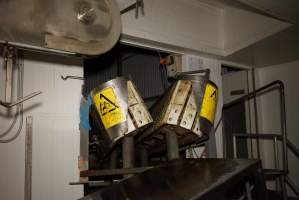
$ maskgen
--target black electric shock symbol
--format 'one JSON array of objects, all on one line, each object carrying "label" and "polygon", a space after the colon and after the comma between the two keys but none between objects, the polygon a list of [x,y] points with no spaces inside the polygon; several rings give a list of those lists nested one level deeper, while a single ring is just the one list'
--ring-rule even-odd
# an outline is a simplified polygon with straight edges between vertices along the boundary
[{"label": "black electric shock symbol", "polygon": [[105,96],[102,94],[100,94],[100,101],[101,99],[100,108],[102,116],[106,115],[108,113],[113,111],[118,108],[120,107],[114,102],[113,102]]},{"label": "black electric shock symbol", "polygon": [[214,92],[209,96],[215,100],[217,99],[217,94],[215,89]]}]

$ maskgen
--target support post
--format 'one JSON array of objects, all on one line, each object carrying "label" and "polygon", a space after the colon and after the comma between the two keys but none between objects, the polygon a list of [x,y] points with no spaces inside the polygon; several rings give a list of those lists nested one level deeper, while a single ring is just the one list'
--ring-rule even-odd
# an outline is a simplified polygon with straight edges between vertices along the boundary
[{"label": "support post", "polygon": [[148,155],[149,157],[148,152],[149,151],[145,148],[141,148],[140,151],[140,156],[141,166],[143,167],[148,166],[149,162],[149,160]]},{"label": "support post", "polygon": [[124,137],[122,140],[122,152],[123,164],[123,168],[133,168],[135,163],[134,154],[134,138],[132,137]]},{"label": "support post", "polygon": [[179,157],[179,153],[178,142],[177,137],[175,133],[166,133],[166,138],[167,150],[167,154],[168,160],[172,160],[180,158]]}]

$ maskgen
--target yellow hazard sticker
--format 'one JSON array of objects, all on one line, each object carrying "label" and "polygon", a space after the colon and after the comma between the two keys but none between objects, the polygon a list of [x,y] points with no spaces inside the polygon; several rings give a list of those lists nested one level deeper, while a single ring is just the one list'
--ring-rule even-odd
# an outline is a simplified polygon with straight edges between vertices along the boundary
[{"label": "yellow hazard sticker", "polygon": [[111,127],[123,122],[126,121],[126,117],[124,113],[121,108],[119,101],[113,88],[112,87],[108,87],[95,94],[93,97],[93,100],[100,115],[100,117],[105,128],[108,129]]},{"label": "yellow hazard sticker", "polygon": [[214,122],[216,109],[218,96],[218,92],[216,87],[208,83],[207,83],[203,100],[201,109],[200,116],[205,118],[211,122],[213,124]]}]

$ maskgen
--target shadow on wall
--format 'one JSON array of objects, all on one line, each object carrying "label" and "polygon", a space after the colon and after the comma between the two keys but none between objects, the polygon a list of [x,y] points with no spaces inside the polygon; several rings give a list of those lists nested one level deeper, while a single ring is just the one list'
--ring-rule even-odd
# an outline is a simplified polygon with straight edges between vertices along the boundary
[{"label": "shadow on wall", "polygon": [[[15,110],[15,108],[13,109],[6,109],[0,110],[0,117],[6,118],[7,119],[11,119],[15,117],[16,108]],[[35,103],[31,105],[30,106],[23,109],[23,113],[24,115],[29,112],[41,106],[42,106],[43,103],[39,102],[37,103]]]},{"label": "shadow on wall", "polygon": [[290,62],[299,59],[299,26],[294,26],[287,29],[265,39],[255,44],[241,50],[233,54],[226,57],[225,60],[249,65],[253,65],[257,67],[263,67],[276,65]]}]

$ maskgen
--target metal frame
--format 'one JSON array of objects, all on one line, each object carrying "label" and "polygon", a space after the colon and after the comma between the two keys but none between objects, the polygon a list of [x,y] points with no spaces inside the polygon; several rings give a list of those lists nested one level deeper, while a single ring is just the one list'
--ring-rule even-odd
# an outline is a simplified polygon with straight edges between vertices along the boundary
[{"label": "metal frame", "polygon": [[[237,156],[237,152],[236,146],[237,138],[250,139],[258,139],[256,140],[262,139],[273,140],[274,151],[275,153],[274,161],[276,169],[274,170],[267,170],[274,175],[278,175],[281,183],[281,187],[282,191],[283,199],[287,199],[287,194],[286,185],[287,183],[297,196],[299,196],[299,188],[292,182],[288,176],[289,171],[288,166],[288,149],[292,150],[299,159],[299,149],[294,145],[287,139],[286,113],[285,104],[285,100],[284,85],[282,81],[276,80],[260,88],[231,102],[224,105],[223,110],[231,107],[237,104],[251,99],[275,89],[279,90],[280,97],[281,129],[281,135],[277,134],[262,134],[258,133],[254,134],[250,133],[244,134],[233,134],[233,139],[234,153],[235,159]],[[278,140],[282,141],[282,148],[283,166],[283,170],[279,170],[278,145]],[[258,155],[259,160],[261,155]]]}]

